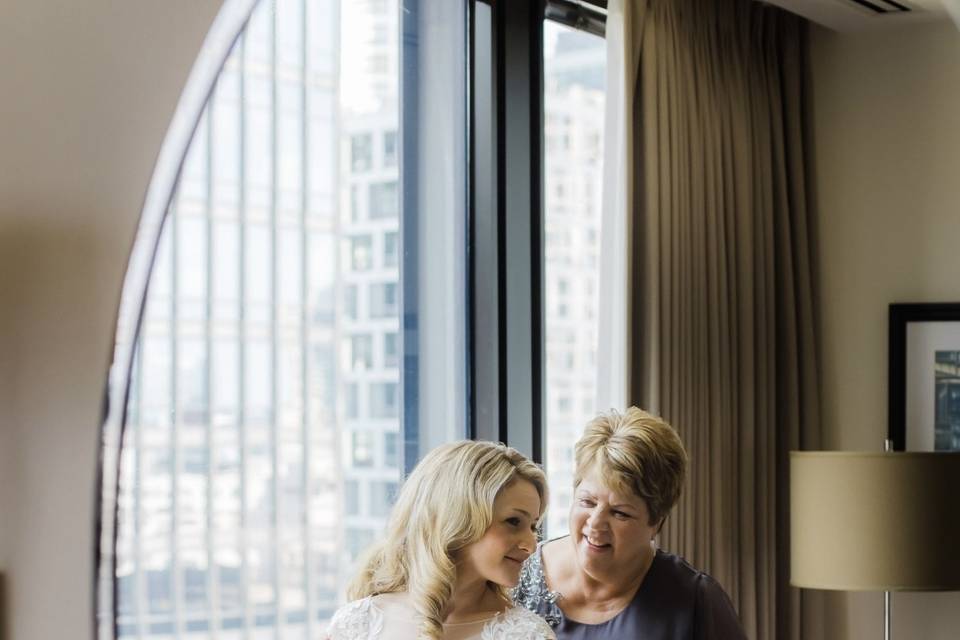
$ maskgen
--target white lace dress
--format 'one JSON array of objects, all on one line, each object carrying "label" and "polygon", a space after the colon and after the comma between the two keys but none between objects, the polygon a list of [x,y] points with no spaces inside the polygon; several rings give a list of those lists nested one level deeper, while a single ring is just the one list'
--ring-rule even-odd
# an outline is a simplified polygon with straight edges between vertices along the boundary
[{"label": "white lace dress", "polygon": [[[326,638],[334,640],[417,640],[419,628],[413,611],[406,601],[406,594],[385,594],[351,602],[337,610],[329,625]],[[543,618],[525,609],[514,607],[483,620],[444,625],[444,640],[556,640],[555,634]]]}]

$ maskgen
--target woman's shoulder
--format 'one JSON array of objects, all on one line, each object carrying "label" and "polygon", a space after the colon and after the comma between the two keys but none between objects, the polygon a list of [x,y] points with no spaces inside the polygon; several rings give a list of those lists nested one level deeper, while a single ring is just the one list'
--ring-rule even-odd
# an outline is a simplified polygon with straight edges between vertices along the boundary
[{"label": "woman's shoulder", "polygon": [[698,569],[679,556],[658,550],[657,559],[657,582],[655,590],[659,599],[669,599],[680,611],[682,602],[689,607],[696,622],[696,627],[707,633],[706,628],[710,629],[709,634],[702,637],[741,639],[745,637],[736,612],[728,596],[720,583],[707,573]]},{"label": "woman's shoulder", "polygon": [[662,550],[658,550],[655,560],[657,582],[667,582],[691,594],[695,594],[705,591],[723,590],[716,580],[706,572],[695,567],[682,557]]},{"label": "woman's shoulder", "polygon": [[692,565],[683,557],[658,548],[654,562],[658,573],[674,581],[678,580],[692,586],[705,577],[709,578],[708,574],[698,569]]},{"label": "woman's shoulder", "polygon": [[480,640],[557,640],[554,632],[542,617],[520,606],[515,606],[507,609],[484,627]]},{"label": "woman's shoulder", "polygon": [[367,597],[362,599],[350,602],[338,608],[332,617],[327,629],[327,639],[332,640],[355,640],[363,638],[378,637],[383,627],[383,617],[381,612],[373,603],[373,597]]}]

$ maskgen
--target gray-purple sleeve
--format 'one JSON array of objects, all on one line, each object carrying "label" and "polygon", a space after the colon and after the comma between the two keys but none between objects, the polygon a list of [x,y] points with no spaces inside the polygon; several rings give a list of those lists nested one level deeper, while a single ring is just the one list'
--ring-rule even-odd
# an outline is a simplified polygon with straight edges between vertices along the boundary
[{"label": "gray-purple sleeve", "polygon": [[694,640],[746,640],[746,636],[736,612],[729,598],[721,586],[712,578],[705,574],[700,574],[698,582],[694,626]]}]

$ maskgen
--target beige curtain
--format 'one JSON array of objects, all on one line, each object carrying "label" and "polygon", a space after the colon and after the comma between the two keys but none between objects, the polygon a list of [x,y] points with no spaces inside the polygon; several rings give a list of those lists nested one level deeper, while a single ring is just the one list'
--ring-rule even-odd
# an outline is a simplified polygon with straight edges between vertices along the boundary
[{"label": "beige curtain", "polygon": [[662,415],[679,429],[691,456],[690,474],[684,495],[662,533],[661,546],[678,553],[719,580],[731,596],[750,638],[783,640],[808,636],[803,623],[801,593],[789,587],[789,546],[787,520],[788,450],[817,447],[819,436],[818,364],[815,314],[813,217],[807,194],[804,133],[805,23],[788,13],[748,0],[623,0],[626,106],[633,115],[627,128],[628,267],[630,275],[629,400]]}]

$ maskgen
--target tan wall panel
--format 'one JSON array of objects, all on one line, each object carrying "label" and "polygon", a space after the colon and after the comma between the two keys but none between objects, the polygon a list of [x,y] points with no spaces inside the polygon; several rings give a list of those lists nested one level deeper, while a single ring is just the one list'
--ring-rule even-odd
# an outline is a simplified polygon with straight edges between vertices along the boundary
[{"label": "tan wall panel", "polygon": [[95,469],[101,403],[121,282],[139,211],[157,153],[190,68],[221,0],[153,0],[130,2],[55,0],[6,0],[0,4],[0,206],[0,390],[4,413],[0,446],[0,481],[10,492],[0,495],[4,533],[0,538],[0,561],[6,560],[10,640],[91,640]]},{"label": "tan wall panel", "polygon": [[[887,373],[887,304],[899,301],[960,301],[960,35],[949,22],[862,34],[838,34],[815,28],[812,38],[812,65],[814,100],[815,168],[820,235],[825,448],[851,450],[881,450],[886,433]],[[894,637],[954,640],[960,627],[960,593],[911,593],[894,595]],[[882,632],[882,595],[873,593],[835,593],[828,596],[828,640],[879,637]]]}]

